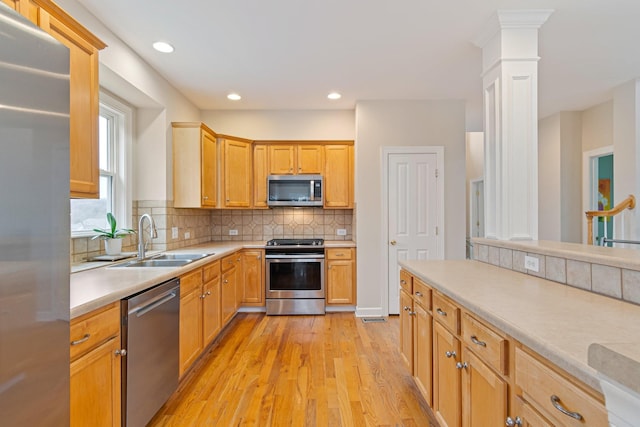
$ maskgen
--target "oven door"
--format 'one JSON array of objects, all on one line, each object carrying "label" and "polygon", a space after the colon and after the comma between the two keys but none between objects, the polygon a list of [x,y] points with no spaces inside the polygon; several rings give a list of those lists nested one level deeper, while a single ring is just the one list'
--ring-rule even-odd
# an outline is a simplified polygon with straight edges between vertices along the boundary
[{"label": "oven door", "polygon": [[325,298],[324,273],[324,259],[315,257],[311,258],[277,257],[279,258],[266,258],[266,298]]}]

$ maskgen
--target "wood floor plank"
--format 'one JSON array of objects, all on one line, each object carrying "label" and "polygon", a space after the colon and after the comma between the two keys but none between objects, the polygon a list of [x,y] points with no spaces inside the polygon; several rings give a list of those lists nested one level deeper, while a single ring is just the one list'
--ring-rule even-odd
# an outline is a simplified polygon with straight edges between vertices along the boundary
[{"label": "wood floor plank", "polygon": [[186,426],[319,426],[438,426],[403,363],[398,348],[399,318],[391,317],[387,322],[365,324],[351,313],[332,313],[325,316],[267,316],[257,313],[240,313],[182,380],[178,389],[149,424],[153,427]]}]

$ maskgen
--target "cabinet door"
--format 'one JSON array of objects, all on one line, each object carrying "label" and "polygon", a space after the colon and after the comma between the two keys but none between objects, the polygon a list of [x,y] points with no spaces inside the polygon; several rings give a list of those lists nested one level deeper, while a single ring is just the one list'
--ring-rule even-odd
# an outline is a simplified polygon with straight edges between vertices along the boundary
[{"label": "cabinet door", "polygon": [[326,146],[325,151],[324,196],[324,204],[325,208],[348,208],[353,207],[353,163],[352,146],[344,145],[337,145],[335,146]]},{"label": "cabinet door", "polygon": [[354,269],[354,262],[350,260],[339,261],[341,260],[331,260],[327,262],[327,277],[326,281],[327,289],[327,304],[354,304],[354,285],[353,281]]},{"label": "cabinet door", "polygon": [[553,427],[553,424],[552,424],[539,414],[526,402],[517,396],[516,396],[513,402],[512,409],[514,425],[517,419],[520,418],[521,427]]},{"label": "cabinet door", "polygon": [[432,404],[432,337],[433,336],[432,317],[425,309],[418,304],[414,303],[415,314],[414,319],[414,332],[413,336],[414,344],[414,367],[413,372],[417,385],[430,407]]},{"label": "cabinet door", "polygon": [[209,133],[203,130],[201,134],[201,189],[202,187],[201,202],[202,206],[211,207],[215,207],[217,203],[217,143],[215,137]]},{"label": "cabinet door", "polygon": [[236,297],[236,267],[234,267],[222,274],[221,287],[222,315],[222,324],[224,325],[232,318],[235,313]]},{"label": "cabinet door", "polygon": [[268,174],[267,151],[267,147],[264,145],[254,145],[253,160],[253,186],[254,190],[253,197],[253,206],[257,208],[267,208],[267,178]]},{"label": "cabinet door", "polygon": [[320,145],[304,145],[302,144],[297,147],[297,174],[322,174],[324,170],[324,147]]},{"label": "cabinet door", "polygon": [[249,142],[225,139],[223,144],[224,148],[224,206],[229,207],[251,207],[252,170],[251,159],[251,143]]},{"label": "cabinet door", "polygon": [[221,289],[220,276],[217,276],[210,281],[204,284],[203,291],[202,307],[203,319],[203,349],[216,337],[222,326],[221,299]]},{"label": "cabinet door", "polygon": [[403,290],[400,291],[400,349],[402,357],[410,372],[413,373],[413,324],[412,320],[413,306],[413,301],[410,295]]},{"label": "cabinet door", "polygon": [[[433,344],[434,348],[433,357],[434,369],[433,398],[433,408],[435,415],[441,426],[446,427],[460,427],[461,423],[461,379],[460,372],[456,367],[456,363],[461,361],[460,354],[460,341],[440,324],[434,321],[434,333]],[[502,425],[504,418],[499,425]]]},{"label": "cabinet door", "polygon": [[269,174],[294,174],[295,154],[295,145],[269,145]]},{"label": "cabinet door", "polygon": [[462,360],[466,365],[462,370],[463,427],[479,427],[504,425],[507,415],[507,385],[503,379],[495,373],[473,353],[465,349]]},{"label": "cabinet door", "polygon": [[70,185],[71,197],[99,198],[98,129],[99,101],[98,96],[98,50],[59,20],[41,11],[40,20],[40,26],[70,50],[70,154]]},{"label": "cabinet door", "polygon": [[181,295],[180,300],[180,346],[179,351],[180,369],[179,374],[182,375],[192,364],[199,356],[203,348],[202,338],[203,334],[202,329],[202,288],[200,287],[192,291]]},{"label": "cabinet door", "polygon": [[264,277],[264,256],[262,250],[245,250],[242,254],[242,260],[243,290],[240,304],[252,306],[264,306],[264,292],[265,292],[263,279]]},{"label": "cabinet door", "polygon": [[114,337],[108,341],[71,363],[70,368],[70,426],[75,427],[93,426],[100,427],[111,427],[120,426],[121,418],[121,358],[115,353],[120,347],[120,337]]}]

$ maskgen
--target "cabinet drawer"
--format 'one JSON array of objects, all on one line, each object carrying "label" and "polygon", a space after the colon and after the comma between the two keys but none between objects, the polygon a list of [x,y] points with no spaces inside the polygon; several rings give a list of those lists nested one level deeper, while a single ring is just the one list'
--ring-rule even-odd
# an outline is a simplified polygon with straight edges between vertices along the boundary
[{"label": "cabinet drawer", "polygon": [[[515,381],[517,386],[521,387],[524,399],[529,402],[548,418],[556,425],[571,426],[608,426],[607,413],[603,404],[571,382],[519,348],[516,348],[515,357]],[[572,413],[578,414],[582,419],[578,420],[561,412],[561,408]],[[555,399],[555,405],[551,400]]]},{"label": "cabinet drawer", "polygon": [[224,272],[230,269],[236,265],[237,257],[238,259],[238,255],[239,254],[235,253],[234,254],[224,257],[221,262],[221,271]]},{"label": "cabinet drawer", "polygon": [[187,295],[197,289],[201,289],[202,282],[202,269],[197,269],[180,277],[180,292],[181,296]]},{"label": "cabinet drawer", "polygon": [[407,293],[412,294],[413,292],[413,276],[409,273],[406,271],[401,269],[400,272],[400,284],[401,288],[405,290]]},{"label": "cabinet drawer", "polygon": [[431,305],[432,291],[431,287],[430,287],[420,280],[414,277],[413,288],[413,293],[414,301],[421,305],[425,310],[431,310]]},{"label": "cabinet drawer", "polygon": [[460,309],[452,302],[445,297],[435,292],[433,294],[433,315],[436,320],[446,326],[455,334],[459,334],[459,327]]},{"label": "cabinet drawer", "polygon": [[326,258],[330,260],[351,260],[352,258],[352,250],[349,248],[341,248],[339,249],[327,249],[326,252]]},{"label": "cabinet drawer", "polygon": [[204,277],[203,282],[206,283],[212,280],[220,275],[220,262],[219,260],[211,263],[203,267],[203,275]]},{"label": "cabinet drawer", "polygon": [[91,312],[71,321],[70,328],[70,358],[73,360],[101,344],[110,338],[119,335],[120,319],[120,315],[119,302],[114,302],[108,306]]},{"label": "cabinet drawer", "polygon": [[465,343],[471,350],[497,371],[502,374],[507,374],[507,370],[506,357],[508,348],[506,339],[479,322],[465,312],[462,319],[462,336]]}]

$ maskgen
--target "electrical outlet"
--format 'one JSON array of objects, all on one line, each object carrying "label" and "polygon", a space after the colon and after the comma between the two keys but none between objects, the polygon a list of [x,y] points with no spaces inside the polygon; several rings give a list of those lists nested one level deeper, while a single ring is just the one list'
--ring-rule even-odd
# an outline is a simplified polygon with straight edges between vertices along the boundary
[{"label": "electrical outlet", "polygon": [[172,239],[177,239],[179,238],[179,234],[178,227],[172,227],[171,232],[172,230]]},{"label": "electrical outlet", "polygon": [[337,229],[336,232],[337,235],[340,236],[346,236],[347,232],[346,233],[346,229]]},{"label": "electrical outlet", "polygon": [[184,237],[185,239],[189,239],[190,237],[190,231],[189,233],[188,231],[184,233]]},{"label": "electrical outlet", "polygon": [[237,236],[238,234],[238,230],[236,229],[230,229],[229,231],[229,235],[232,236]]},{"label": "electrical outlet", "polygon": [[525,269],[527,269],[535,272],[539,272],[539,260],[537,257],[529,256],[525,256]]}]

